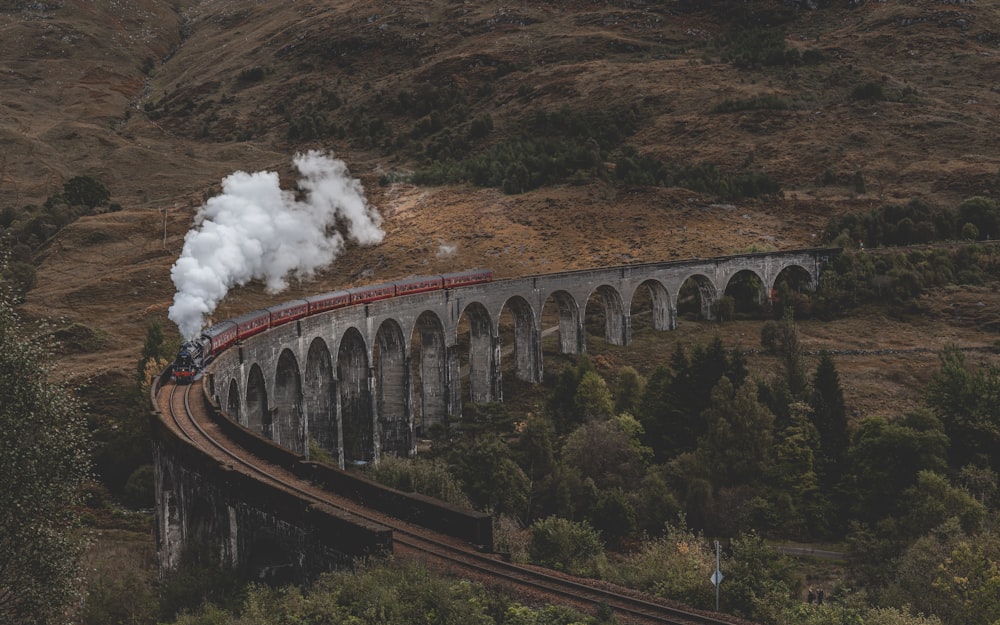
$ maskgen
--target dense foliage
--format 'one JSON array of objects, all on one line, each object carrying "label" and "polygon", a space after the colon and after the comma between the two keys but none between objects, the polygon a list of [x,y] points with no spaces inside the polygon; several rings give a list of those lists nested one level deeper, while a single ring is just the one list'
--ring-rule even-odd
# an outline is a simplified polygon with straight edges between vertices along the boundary
[{"label": "dense foliage", "polygon": [[[897,314],[920,313],[925,307],[918,298],[928,289],[955,286],[982,286],[994,280],[1000,265],[1000,251],[995,246],[971,244],[963,246],[897,250],[845,250],[826,267],[819,280],[819,289],[814,293],[795,292],[778,285],[779,296],[786,305],[794,308],[796,317],[801,318],[812,316],[831,318],[865,305],[888,305],[890,311]],[[994,328],[994,323],[988,318],[983,318],[980,325],[986,329]]]},{"label": "dense foliage", "polygon": [[231,625],[256,624],[339,625],[416,624],[423,623],[441,625],[595,625],[604,621],[555,606],[540,608],[529,607],[503,594],[491,591],[475,583],[431,573],[420,564],[409,562],[396,564],[361,567],[358,571],[327,574],[309,588],[250,586],[235,609],[225,609],[211,602],[176,618],[173,625]]},{"label": "dense foliage", "polygon": [[916,199],[902,205],[885,205],[867,213],[842,215],[830,219],[825,229],[823,237],[824,241],[845,247],[874,247],[919,244],[947,240],[983,240],[996,239],[1000,233],[1000,206],[995,199],[977,196],[965,200],[953,208],[936,206]]},{"label": "dense foliage", "polygon": [[[566,108],[553,112],[539,110],[521,124],[519,129],[511,137],[476,151],[468,140],[440,137],[428,145],[426,155],[430,163],[416,171],[411,180],[417,184],[469,183],[474,185],[499,187],[506,193],[520,193],[543,186],[598,178],[625,185],[678,186],[728,199],[774,194],[780,190],[780,185],[765,173],[751,170],[734,174],[721,172],[712,163],[669,164],[647,155],[641,155],[624,140],[637,130],[641,116],[638,110],[612,111],[577,111]],[[609,162],[614,162],[613,170],[606,167]]]},{"label": "dense foliage", "polygon": [[61,622],[66,612],[78,599],[79,558],[84,544],[75,529],[77,514],[71,506],[80,501],[82,484],[89,475],[89,439],[79,408],[68,391],[53,379],[48,345],[23,327],[6,298],[0,297],[0,432],[0,472],[5,482],[0,495],[0,622],[29,625]]},{"label": "dense foliage", "polygon": [[[714,565],[714,550],[706,535],[724,537],[723,566],[727,573],[722,609],[763,623],[832,622],[936,623],[930,612],[946,623],[993,623],[1000,613],[991,593],[1000,577],[996,515],[999,414],[993,409],[1000,368],[970,366],[960,349],[948,348],[928,388],[924,409],[894,417],[865,416],[850,422],[834,357],[823,353],[808,372],[791,313],[768,323],[767,350],[774,364],[769,373],[749,371],[744,353],[726,349],[718,339],[690,350],[679,347],[646,379],[632,368],[602,376],[586,356],[551,377],[545,418],[533,417],[517,424],[498,417],[499,431],[457,427],[431,451],[471,493],[491,483],[490,497],[471,497],[480,507],[520,519],[526,529],[521,540],[505,540],[513,558],[624,583],[708,610],[714,602],[711,585],[705,583]],[[792,563],[760,537],[783,540],[842,542],[847,568],[843,585],[827,589],[827,604],[806,610],[801,601],[804,581]],[[600,544],[627,554],[612,561],[603,557]]]}]

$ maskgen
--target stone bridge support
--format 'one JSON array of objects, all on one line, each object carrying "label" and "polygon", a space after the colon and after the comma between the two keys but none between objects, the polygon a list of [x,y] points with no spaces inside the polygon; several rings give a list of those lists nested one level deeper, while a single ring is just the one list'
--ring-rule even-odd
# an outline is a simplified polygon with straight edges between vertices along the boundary
[{"label": "stone bridge support", "polygon": [[767,307],[780,279],[798,289],[815,290],[824,263],[840,250],[815,249],[583,270],[520,278],[392,298],[301,319],[263,333],[217,357],[212,370],[212,393],[232,418],[289,448],[308,454],[320,448],[342,465],[377,462],[382,454],[407,455],[415,454],[417,436],[427,436],[431,429],[461,418],[463,402],[482,403],[503,400],[503,371],[531,384],[543,380],[543,313],[554,315],[560,353],[579,354],[586,352],[586,317],[591,314],[603,320],[603,340],[610,345],[628,346],[632,337],[634,303],[641,299],[650,309],[653,330],[677,330],[682,306],[704,319],[712,319],[714,302],[728,293],[749,298],[751,304]]},{"label": "stone bridge support", "polygon": [[270,489],[247,475],[215,462],[198,450],[179,440],[158,421],[154,421],[155,434],[153,449],[157,518],[156,536],[161,574],[183,563],[198,564],[217,563],[248,579],[280,583],[300,583],[313,578],[319,573],[349,566],[355,558],[384,552],[392,547],[389,530],[369,531],[358,527],[339,513],[321,509],[284,491]]}]

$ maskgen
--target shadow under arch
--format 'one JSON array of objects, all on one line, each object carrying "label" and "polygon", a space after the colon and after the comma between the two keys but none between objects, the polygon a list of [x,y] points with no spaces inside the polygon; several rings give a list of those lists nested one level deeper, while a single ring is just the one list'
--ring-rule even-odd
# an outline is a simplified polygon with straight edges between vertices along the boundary
[{"label": "shadow under arch", "polygon": [[[654,330],[659,331],[671,330],[676,328],[676,318],[671,306],[670,295],[663,283],[655,279],[648,279],[638,285],[632,295],[629,305],[630,331],[635,332],[637,328],[650,327]],[[649,318],[648,323],[646,319],[647,314]]]},{"label": "shadow under arch", "polygon": [[247,421],[246,426],[268,438],[272,438],[272,420],[263,373],[259,365],[255,363],[251,367],[248,377],[245,403],[247,415]]},{"label": "shadow under arch", "polygon": [[319,448],[331,454],[339,466],[344,466],[340,446],[341,435],[339,421],[337,417],[337,392],[331,353],[325,341],[321,338],[316,338],[312,342],[307,353],[303,399],[304,398],[307,440],[314,441]]},{"label": "shadow under arch", "polygon": [[372,397],[369,378],[369,362],[364,339],[359,331],[353,327],[347,329],[342,336],[337,357],[337,375],[340,404],[340,418],[342,429],[343,452],[345,465],[372,462],[376,456],[374,430]]},{"label": "shadow under arch", "polygon": [[436,313],[424,310],[417,318],[411,338],[412,363],[411,368],[411,386],[413,395],[416,399],[413,408],[414,433],[418,437],[428,436],[432,427],[445,425],[448,415],[448,401],[451,382],[448,378],[448,362],[443,323]]},{"label": "shadow under arch", "polygon": [[[555,329],[558,334],[558,353],[563,354],[579,354],[585,352],[585,344],[582,331],[580,317],[580,306],[569,292],[562,290],[551,292],[543,304],[542,313],[542,324],[543,328],[554,320],[557,324]],[[543,336],[548,331],[543,329]]]},{"label": "shadow under arch", "polygon": [[760,275],[752,269],[742,269],[731,276],[726,284],[723,292],[724,296],[732,298],[734,313],[749,314],[758,314],[770,309],[769,290]]},{"label": "shadow under arch", "polygon": [[[469,396],[472,403],[478,404],[501,400],[498,360],[498,339],[493,332],[493,324],[488,310],[480,302],[471,302],[461,313],[458,327],[460,352],[460,363],[464,374],[467,369]],[[467,330],[468,338],[463,337]]]},{"label": "shadow under arch", "polygon": [[274,430],[273,440],[293,451],[301,453],[305,450],[305,430],[302,417],[302,388],[300,371],[297,360],[293,352],[286,348],[280,353],[277,363],[273,396]]},{"label": "shadow under arch", "polygon": [[623,346],[628,344],[629,340],[628,322],[622,296],[617,289],[609,285],[599,285],[590,295],[584,312],[585,316],[585,323],[589,321],[593,325],[599,324],[603,326],[604,341],[610,345]]},{"label": "shadow under arch", "polygon": [[712,311],[712,304],[717,298],[717,288],[710,278],[702,274],[691,274],[684,279],[680,286],[676,298],[678,315],[693,315],[699,318],[709,320],[713,318]]},{"label": "shadow under arch", "polygon": [[409,373],[410,369],[403,332],[398,322],[392,318],[384,320],[377,331],[373,353],[373,365],[375,376],[377,431],[380,453],[408,456],[413,452],[410,385]]},{"label": "shadow under arch", "polygon": [[797,317],[810,314],[812,306],[811,299],[804,293],[816,291],[817,281],[807,268],[796,264],[792,264],[785,267],[775,276],[773,281],[768,287],[773,309],[776,315],[789,306],[793,308]]},{"label": "shadow under arch", "polygon": [[240,398],[239,385],[236,379],[231,379],[228,388],[225,412],[232,420],[245,425],[241,411],[240,404]]},{"label": "shadow under arch", "polygon": [[[540,345],[535,320],[535,313],[530,304],[522,296],[513,296],[504,303],[497,321],[497,334],[500,340],[501,367],[503,359],[504,346],[509,342],[513,349],[513,360],[515,377],[520,380],[532,383],[540,382],[542,373]],[[512,336],[508,332],[504,332],[504,328],[510,329],[505,320],[505,312],[510,312],[513,321]]]}]

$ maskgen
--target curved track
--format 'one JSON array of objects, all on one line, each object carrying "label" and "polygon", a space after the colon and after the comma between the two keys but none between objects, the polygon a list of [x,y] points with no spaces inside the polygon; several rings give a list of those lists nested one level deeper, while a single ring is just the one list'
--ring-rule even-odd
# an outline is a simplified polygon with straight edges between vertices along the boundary
[{"label": "curved track", "polygon": [[680,625],[731,625],[735,622],[670,606],[655,599],[624,588],[559,574],[548,570],[505,562],[494,555],[479,553],[464,543],[406,523],[360,506],[355,502],[297,478],[290,469],[261,459],[247,451],[224,435],[214,419],[221,418],[207,403],[202,393],[193,392],[199,385],[179,386],[169,382],[157,391],[156,400],[167,426],[221,464],[252,475],[258,480],[393,529],[394,550],[400,555],[417,557],[424,561],[488,583],[497,583],[513,589],[523,596],[572,606],[585,612],[593,612],[596,606],[607,606],[623,622]]}]

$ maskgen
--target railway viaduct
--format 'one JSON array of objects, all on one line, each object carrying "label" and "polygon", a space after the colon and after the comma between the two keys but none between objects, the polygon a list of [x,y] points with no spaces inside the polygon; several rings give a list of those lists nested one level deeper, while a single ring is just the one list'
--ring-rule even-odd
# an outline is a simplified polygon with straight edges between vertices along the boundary
[{"label": "railway viaduct", "polygon": [[[780,274],[789,275],[805,288],[814,289],[822,266],[835,250],[821,249],[636,265],[540,275],[395,298],[331,312],[274,329],[222,354],[211,369],[211,392],[229,416],[287,448],[309,455],[309,441],[333,454],[341,466],[377,461],[381,454],[413,455],[416,437],[433,427],[460,418],[463,400],[479,403],[501,401],[501,320],[512,320],[513,371],[519,379],[537,384],[542,378],[542,311],[558,317],[558,346],[561,353],[578,354],[585,351],[584,321],[588,313],[604,320],[604,338],[610,345],[629,345],[634,301],[644,296],[655,330],[676,329],[681,293],[697,289],[701,317],[712,319],[712,303],[738,283],[751,286],[758,304],[769,305],[771,292]],[[468,370],[467,385],[462,384],[462,370]]]},{"label": "railway viaduct", "polygon": [[[586,350],[584,321],[602,322],[607,344],[629,345],[635,314],[651,314],[654,330],[677,329],[679,301],[711,320],[714,302],[728,293],[767,306],[779,277],[807,290],[816,289],[822,267],[839,252],[835,249],[805,249],[554,273],[409,295],[331,311],[271,329],[225,351],[209,368],[202,386],[225,415],[269,444],[306,458],[319,447],[336,458],[341,467],[376,462],[383,454],[415,455],[417,439],[428,430],[461,418],[463,401],[478,403],[502,401],[501,369],[529,383],[541,382],[543,371],[543,314],[547,324],[557,324],[559,352],[578,355]],[[271,526],[281,550],[314,555],[322,551],[314,537],[336,534],[328,519],[321,528],[307,518],[267,509],[270,496],[246,497],[237,505],[196,504],[232,498],[231,473],[166,441],[162,429],[154,443],[161,569],[175,565],[179,547],[197,524],[203,537],[239,525]],[[228,562],[240,560],[235,528],[214,539]],[[512,366],[502,368],[503,347],[512,346]],[[165,558],[162,545],[172,545]]]}]

